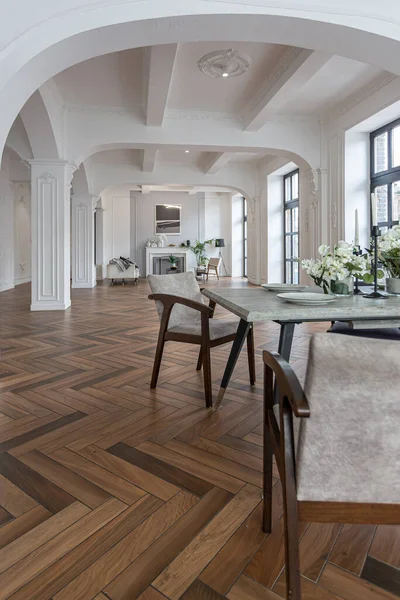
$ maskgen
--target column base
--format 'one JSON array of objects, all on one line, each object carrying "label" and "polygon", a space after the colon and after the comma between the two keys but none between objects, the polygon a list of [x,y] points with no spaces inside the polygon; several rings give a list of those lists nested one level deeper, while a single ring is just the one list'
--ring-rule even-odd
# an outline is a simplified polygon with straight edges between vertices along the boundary
[{"label": "column base", "polygon": [[29,306],[31,311],[48,311],[63,310],[67,310],[71,305],[71,301],[67,302],[67,303],[47,301],[42,301],[44,302],[33,303]]},{"label": "column base", "polygon": [[97,283],[98,282],[94,281],[92,282],[76,282],[71,284],[71,287],[74,289],[90,289],[96,287]]}]

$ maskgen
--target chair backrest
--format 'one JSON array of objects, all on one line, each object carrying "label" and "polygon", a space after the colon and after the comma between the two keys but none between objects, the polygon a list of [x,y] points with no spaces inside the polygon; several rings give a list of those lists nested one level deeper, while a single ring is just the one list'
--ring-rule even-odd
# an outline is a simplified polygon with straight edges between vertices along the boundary
[{"label": "chair backrest", "polygon": [[[153,293],[158,293],[174,295],[205,303],[205,301],[195,277],[194,273],[191,271],[182,273],[166,275],[148,275],[147,279]],[[174,327],[186,322],[193,322],[193,320],[200,320],[200,313],[190,308],[180,305],[176,305],[172,308],[169,324],[169,328]],[[160,319],[164,308],[160,302],[156,302],[157,311]]]},{"label": "chair backrest", "polygon": [[212,257],[211,259],[210,257],[208,264],[209,266],[213,266],[218,267],[221,261],[221,258],[217,257]]},{"label": "chair backrest", "polygon": [[[307,499],[318,501],[335,501],[331,489],[337,490],[337,497],[344,501],[368,502],[400,503],[400,344],[395,341],[356,338],[327,333],[314,335],[311,342],[304,390],[310,405],[311,418],[301,420],[296,459],[298,491],[307,489]],[[324,489],[330,489],[328,498]]]}]

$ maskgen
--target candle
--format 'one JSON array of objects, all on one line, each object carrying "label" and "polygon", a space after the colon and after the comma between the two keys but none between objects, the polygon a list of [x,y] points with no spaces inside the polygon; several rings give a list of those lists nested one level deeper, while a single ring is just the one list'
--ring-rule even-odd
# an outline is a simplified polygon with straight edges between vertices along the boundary
[{"label": "candle", "polygon": [[377,203],[376,192],[372,193],[371,194],[371,203],[372,221],[372,226],[377,226]]},{"label": "candle", "polygon": [[359,246],[359,228],[358,213],[358,209],[356,209],[355,212],[355,231],[354,244],[355,246]]}]

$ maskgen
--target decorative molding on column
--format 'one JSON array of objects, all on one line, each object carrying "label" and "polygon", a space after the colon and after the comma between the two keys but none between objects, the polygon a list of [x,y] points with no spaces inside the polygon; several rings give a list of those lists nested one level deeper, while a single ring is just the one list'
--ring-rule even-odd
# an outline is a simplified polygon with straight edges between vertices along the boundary
[{"label": "decorative molding on column", "polygon": [[259,196],[247,198],[248,216],[248,281],[254,284],[259,284],[261,275],[260,274],[260,250],[261,246],[260,239],[260,222],[261,216],[259,213],[261,200]]},{"label": "decorative molding on column", "polygon": [[32,181],[31,188],[32,222],[32,300],[31,311],[52,310],[65,310],[71,305],[70,294],[70,184],[75,167],[62,160],[40,160],[30,160]]},{"label": "decorative molding on column", "polygon": [[72,202],[72,288],[92,288],[96,286],[96,274],[94,260],[94,210],[98,197],[87,194],[86,196],[73,197]]}]

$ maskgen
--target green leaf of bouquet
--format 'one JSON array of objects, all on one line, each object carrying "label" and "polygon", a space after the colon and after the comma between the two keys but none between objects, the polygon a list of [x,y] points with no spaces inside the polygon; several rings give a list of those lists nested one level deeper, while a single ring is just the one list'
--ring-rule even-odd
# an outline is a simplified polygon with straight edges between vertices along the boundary
[{"label": "green leaf of bouquet", "polygon": [[374,275],[369,273],[365,273],[362,277],[363,281],[368,284],[369,284],[374,282]]}]

